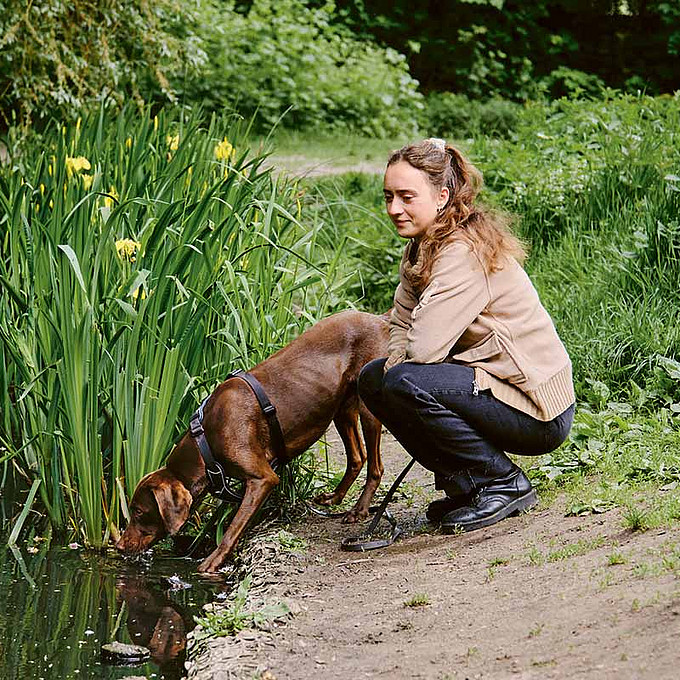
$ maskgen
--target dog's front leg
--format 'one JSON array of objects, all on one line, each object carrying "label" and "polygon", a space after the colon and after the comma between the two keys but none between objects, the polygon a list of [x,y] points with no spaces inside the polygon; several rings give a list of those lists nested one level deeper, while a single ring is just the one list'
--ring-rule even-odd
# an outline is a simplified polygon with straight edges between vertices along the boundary
[{"label": "dog's front leg", "polygon": [[269,475],[258,478],[251,478],[246,481],[244,497],[219,546],[199,565],[198,572],[216,572],[223,564],[236,545],[239,539],[246,528],[250,520],[263,503],[269,494],[279,483],[279,478],[271,469]]}]

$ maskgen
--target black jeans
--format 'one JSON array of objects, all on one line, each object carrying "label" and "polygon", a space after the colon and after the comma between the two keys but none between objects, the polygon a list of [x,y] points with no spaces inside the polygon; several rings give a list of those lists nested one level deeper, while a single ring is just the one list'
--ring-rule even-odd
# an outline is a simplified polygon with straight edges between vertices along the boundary
[{"label": "black jeans", "polygon": [[369,362],[362,370],[358,384],[360,396],[366,405],[415,459],[435,474],[436,487],[444,489],[449,496],[470,495],[486,484],[511,472],[516,467],[504,452],[526,455],[541,455],[554,450],[567,438],[573,420],[574,404],[550,422],[540,421],[498,400],[489,390],[479,391],[474,380],[474,369],[455,363],[419,364],[407,362],[395,366],[384,373],[385,358]]}]

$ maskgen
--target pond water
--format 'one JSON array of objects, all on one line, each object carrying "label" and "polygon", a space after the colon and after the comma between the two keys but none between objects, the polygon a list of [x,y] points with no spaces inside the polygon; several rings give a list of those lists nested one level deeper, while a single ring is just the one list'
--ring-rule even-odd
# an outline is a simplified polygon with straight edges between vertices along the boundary
[{"label": "pond water", "polygon": [[[0,534],[0,678],[7,680],[97,679],[106,680],[129,677],[140,677],[172,680],[183,677],[187,633],[195,626],[193,616],[201,613],[202,604],[225,596],[229,585],[222,579],[207,579],[196,574],[197,560],[160,556],[129,561],[113,553],[101,554],[86,551],[81,548],[49,547],[38,542],[12,549],[6,547],[6,538]],[[152,655],[151,662],[133,667],[118,667],[102,664],[101,645],[114,641],[148,646]]]}]

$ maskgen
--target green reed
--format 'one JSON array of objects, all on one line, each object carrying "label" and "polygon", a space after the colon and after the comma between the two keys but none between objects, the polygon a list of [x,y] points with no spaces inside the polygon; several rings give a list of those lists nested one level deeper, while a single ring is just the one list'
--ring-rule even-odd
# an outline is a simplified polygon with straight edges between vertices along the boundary
[{"label": "green reed", "polygon": [[294,184],[276,178],[264,165],[264,155],[252,154],[245,146],[245,131],[236,117],[202,121],[198,115],[153,117],[129,110],[112,120],[104,112],[68,129],[53,125],[42,136],[11,150],[10,164],[0,167],[0,383],[3,405],[0,421],[0,459],[12,459],[27,477],[41,479],[40,504],[55,529],[75,528],[90,546],[101,546],[119,526],[119,479],[129,495],[143,475],[159,466],[199,400],[231,369],[255,364],[329,309],[334,302],[333,269],[317,240],[317,227],[305,228],[298,219]]}]

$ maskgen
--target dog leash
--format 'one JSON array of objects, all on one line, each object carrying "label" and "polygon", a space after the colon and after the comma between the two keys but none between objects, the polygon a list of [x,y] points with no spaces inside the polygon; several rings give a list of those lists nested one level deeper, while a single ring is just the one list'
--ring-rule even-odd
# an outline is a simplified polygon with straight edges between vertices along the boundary
[{"label": "dog leash", "polygon": [[[413,458],[402,471],[390,488],[379,506],[371,506],[368,511],[374,515],[368,529],[365,533],[354,537],[347,537],[342,540],[340,546],[341,550],[348,551],[362,552],[386,547],[392,544],[402,535],[403,531],[387,508],[394,494],[415,462]],[[219,506],[214,509],[208,521],[190,545],[185,554],[189,557],[196,550],[204,538],[213,528],[222,516],[229,501],[222,499]],[[380,520],[384,516],[392,528],[392,533],[388,538],[376,539],[371,538]],[[344,516],[345,512],[329,512],[316,508],[304,500],[305,505],[310,512],[322,517],[331,518]],[[230,496],[230,500],[240,502],[243,497],[225,486]],[[275,459],[271,464],[274,469],[279,468]]]}]

